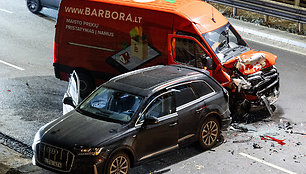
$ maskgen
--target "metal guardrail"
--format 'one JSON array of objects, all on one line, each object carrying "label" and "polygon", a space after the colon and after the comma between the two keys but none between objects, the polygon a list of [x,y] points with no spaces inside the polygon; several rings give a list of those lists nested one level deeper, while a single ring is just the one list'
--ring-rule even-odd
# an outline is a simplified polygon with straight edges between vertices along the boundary
[{"label": "metal guardrail", "polygon": [[299,32],[303,31],[302,30],[302,23],[306,24],[306,10],[302,10],[302,9],[278,4],[265,1],[257,0],[206,0],[212,2],[213,2],[232,7],[234,8],[233,11],[234,14],[236,9],[235,8],[237,8],[254,12],[266,15],[280,18],[296,22],[299,24]]}]

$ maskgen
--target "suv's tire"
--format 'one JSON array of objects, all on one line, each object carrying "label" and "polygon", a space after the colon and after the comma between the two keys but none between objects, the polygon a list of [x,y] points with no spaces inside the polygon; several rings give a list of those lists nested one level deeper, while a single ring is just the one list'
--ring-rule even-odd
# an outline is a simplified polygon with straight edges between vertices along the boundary
[{"label": "suv's tire", "polygon": [[128,155],[123,152],[118,152],[111,156],[107,163],[106,170],[106,174],[112,174],[110,173],[121,174],[127,174],[129,172],[130,166],[130,159]]},{"label": "suv's tire", "polygon": [[216,117],[209,117],[207,118],[206,118],[201,126],[199,133],[199,138],[198,136],[199,142],[203,150],[207,150],[212,148],[217,142],[220,134],[220,124]]},{"label": "suv's tire", "polygon": [[41,5],[40,0],[27,0],[27,6],[30,12],[31,10],[31,12],[36,14],[38,13],[42,10],[42,6]]}]

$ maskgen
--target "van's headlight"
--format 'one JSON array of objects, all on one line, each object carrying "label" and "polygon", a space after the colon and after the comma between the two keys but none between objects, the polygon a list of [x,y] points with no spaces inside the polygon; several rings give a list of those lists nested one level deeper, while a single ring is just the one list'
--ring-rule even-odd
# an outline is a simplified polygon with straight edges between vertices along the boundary
[{"label": "van's headlight", "polygon": [[78,155],[81,156],[96,156],[100,154],[103,149],[103,147],[99,148],[82,148],[78,150]]}]

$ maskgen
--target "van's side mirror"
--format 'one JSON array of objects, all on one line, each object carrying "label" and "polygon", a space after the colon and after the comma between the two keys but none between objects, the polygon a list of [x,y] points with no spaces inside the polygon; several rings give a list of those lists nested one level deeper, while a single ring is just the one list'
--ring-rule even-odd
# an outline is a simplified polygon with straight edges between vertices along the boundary
[{"label": "van's side mirror", "polygon": [[69,105],[75,108],[77,106],[74,105],[72,97],[66,97],[63,99],[63,103],[67,105]]},{"label": "van's side mirror", "polygon": [[205,62],[206,62],[206,66],[208,70],[213,70],[214,68],[214,64],[213,60],[209,57],[204,58],[206,59]]}]

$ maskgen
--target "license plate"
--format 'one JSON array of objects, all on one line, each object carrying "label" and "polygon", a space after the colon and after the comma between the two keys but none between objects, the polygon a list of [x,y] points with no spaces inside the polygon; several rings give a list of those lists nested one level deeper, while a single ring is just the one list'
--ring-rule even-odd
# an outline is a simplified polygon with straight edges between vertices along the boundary
[{"label": "license plate", "polygon": [[44,159],[44,160],[46,164],[59,168],[62,168],[62,163],[60,162],[54,161],[47,158]]}]

